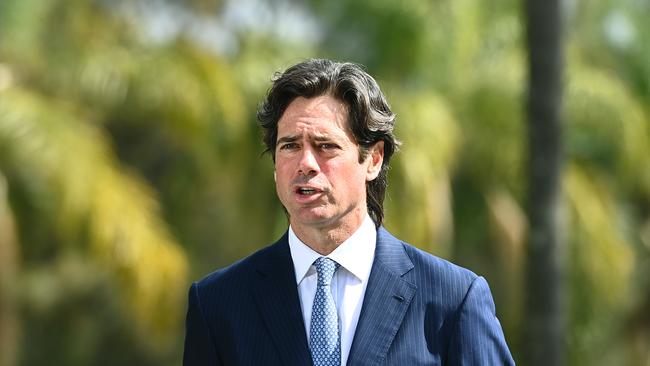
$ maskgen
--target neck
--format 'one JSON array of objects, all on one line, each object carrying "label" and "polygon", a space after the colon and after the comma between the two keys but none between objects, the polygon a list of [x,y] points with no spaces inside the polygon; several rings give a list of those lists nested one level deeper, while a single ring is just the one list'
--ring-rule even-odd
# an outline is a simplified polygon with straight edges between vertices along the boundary
[{"label": "neck", "polygon": [[297,225],[292,224],[292,229],[298,238],[304,243],[312,249],[322,255],[327,255],[334,251],[334,250],[357,231],[365,219],[367,213],[364,213],[353,220],[349,220],[334,226],[328,227]]}]

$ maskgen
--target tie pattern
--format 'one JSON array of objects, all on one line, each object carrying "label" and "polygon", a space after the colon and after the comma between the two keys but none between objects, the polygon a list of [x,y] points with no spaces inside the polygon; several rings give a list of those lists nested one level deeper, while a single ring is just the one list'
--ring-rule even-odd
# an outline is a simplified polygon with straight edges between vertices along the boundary
[{"label": "tie pattern", "polygon": [[340,366],[341,359],[340,348],[340,337],[338,323],[338,316],[330,285],[334,274],[340,265],[331,259],[324,257],[320,257],[314,263],[317,272],[318,280],[317,287],[312,310],[310,330],[310,346],[313,362],[315,366]]}]

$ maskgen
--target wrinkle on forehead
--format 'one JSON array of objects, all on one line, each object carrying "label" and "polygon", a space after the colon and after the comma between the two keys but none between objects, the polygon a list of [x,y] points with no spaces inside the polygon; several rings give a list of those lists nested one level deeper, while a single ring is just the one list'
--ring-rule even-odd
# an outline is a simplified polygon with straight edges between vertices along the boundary
[{"label": "wrinkle on forehead", "polygon": [[334,113],[336,113],[340,111],[347,112],[347,105],[343,102],[337,98],[329,94],[325,94],[323,95],[307,98],[300,96],[295,98],[289,105],[289,106],[293,104],[302,106],[305,111],[309,111],[321,108],[324,108],[330,110]]},{"label": "wrinkle on forehead", "polygon": [[[348,137],[352,137],[351,132],[352,132],[348,122],[348,108],[345,103],[330,95],[324,95],[311,98],[297,97],[291,102],[278,122],[278,131],[280,136],[280,130],[291,128],[293,131],[285,131],[294,136],[294,132],[301,135],[306,134],[316,139],[327,139],[331,133],[335,133],[341,131]],[[339,129],[333,128],[335,125]]]}]

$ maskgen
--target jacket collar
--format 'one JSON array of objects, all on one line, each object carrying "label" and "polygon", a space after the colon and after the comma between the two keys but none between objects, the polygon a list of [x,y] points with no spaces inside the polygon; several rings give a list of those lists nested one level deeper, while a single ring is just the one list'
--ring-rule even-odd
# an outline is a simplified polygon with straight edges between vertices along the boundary
[{"label": "jacket collar", "polygon": [[[377,233],[376,251],[355,335],[348,360],[349,365],[376,365],[384,360],[416,291],[416,286],[402,278],[407,273],[414,267],[406,252],[402,243],[381,226]],[[299,299],[294,268],[289,248],[287,232],[281,239],[267,249],[266,255],[261,257],[256,266],[256,270],[260,278],[253,288],[253,296],[267,328],[271,339],[278,350],[283,363],[289,365],[310,365],[311,359]]]},{"label": "jacket collar", "polygon": [[403,243],[397,239],[382,227],[380,227],[377,234],[377,244],[375,258],[368,283],[360,316],[348,361],[348,365],[374,365],[381,364],[385,359],[391,344],[400,327],[409,306],[416,292],[416,286],[402,278],[407,273],[415,266],[406,253]]},{"label": "jacket collar", "polygon": [[259,278],[252,290],[254,298],[272,341],[278,351],[283,364],[290,365],[310,365],[312,361],[308,346],[295,278],[295,272],[291,258],[286,232],[276,243],[266,249],[266,255],[262,256],[256,266],[256,270]]}]

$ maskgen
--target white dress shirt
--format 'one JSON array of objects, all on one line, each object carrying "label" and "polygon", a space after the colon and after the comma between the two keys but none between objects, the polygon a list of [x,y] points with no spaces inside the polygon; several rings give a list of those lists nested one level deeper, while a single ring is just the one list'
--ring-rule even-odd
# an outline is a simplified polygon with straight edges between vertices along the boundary
[{"label": "white dress shirt", "polygon": [[[376,242],[376,228],[371,218],[367,215],[361,226],[345,241],[326,257],[336,261],[340,266],[336,272],[331,284],[332,293],[338,311],[341,340],[341,365],[346,365],[358,321],[374,257]],[[322,255],[313,250],[301,241],[289,226],[289,243],[291,255],[293,261],[307,339],[309,340],[312,307],[317,285],[317,274],[313,262]]]}]

